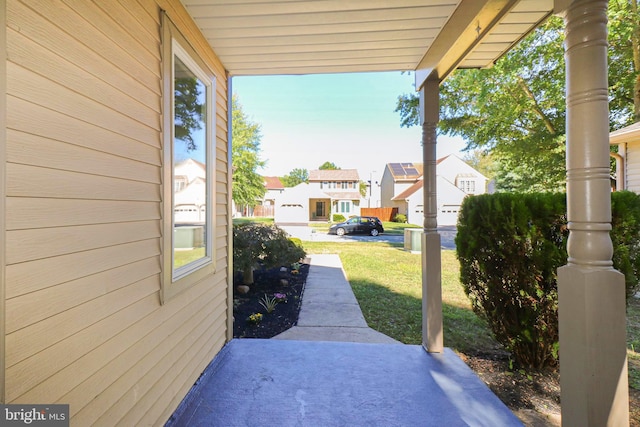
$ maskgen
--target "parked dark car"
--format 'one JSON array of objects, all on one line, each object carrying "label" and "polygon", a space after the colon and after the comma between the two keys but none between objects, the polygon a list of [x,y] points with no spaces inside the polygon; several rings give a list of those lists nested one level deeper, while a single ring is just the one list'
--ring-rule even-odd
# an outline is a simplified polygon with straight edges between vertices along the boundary
[{"label": "parked dark car", "polygon": [[336,234],[340,236],[347,234],[370,234],[372,237],[384,232],[384,229],[382,223],[377,217],[353,217],[344,222],[332,225],[329,230],[329,234]]}]

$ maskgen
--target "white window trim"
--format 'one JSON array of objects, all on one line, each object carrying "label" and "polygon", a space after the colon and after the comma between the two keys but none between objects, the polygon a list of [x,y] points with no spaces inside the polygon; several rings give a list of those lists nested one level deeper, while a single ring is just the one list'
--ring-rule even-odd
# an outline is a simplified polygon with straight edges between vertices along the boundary
[{"label": "white window trim", "polygon": [[[215,188],[216,115],[215,110],[216,79],[214,73],[210,70],[167,16],[163,13],[163,60],[163,216],[163,267],[161,300],[164,305],[172,298],[215,272],[215,249],[214,242],[216,205]],[[205,249],[205,257],[174,269],[174,205],[173,200],[174,184],[174,61],[175,55],[207,86],[206,137],[206,193],[208,210],[205,231],[206,236]]]}]

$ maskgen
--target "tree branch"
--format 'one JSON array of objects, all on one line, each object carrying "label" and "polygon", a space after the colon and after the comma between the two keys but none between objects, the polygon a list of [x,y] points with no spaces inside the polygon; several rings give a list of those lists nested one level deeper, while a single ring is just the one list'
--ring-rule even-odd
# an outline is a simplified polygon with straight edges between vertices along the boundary
[{"label": "tree branch", "polygon": [[518,85],[522,88],[526,95],[533,103],[533,109],[538,115],[542,120],[545,126],[552,136],[555,136],[557,133],[555,127],[551,121],[541,108],[538,103],[534,95],[531,91],[522,77],[518,76]]}]

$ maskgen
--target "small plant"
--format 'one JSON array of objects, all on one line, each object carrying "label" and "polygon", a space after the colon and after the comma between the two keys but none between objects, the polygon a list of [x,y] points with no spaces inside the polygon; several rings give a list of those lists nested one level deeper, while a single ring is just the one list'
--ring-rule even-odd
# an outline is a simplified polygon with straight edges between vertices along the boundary
[{"label": "small plant", "polygon": [[346,221],[346,217],[344,215],[340,214],[334,214],[332,218],[333,222],[337,222],[338,223]]},{"label": "small plant", "polygon": [[279,302],[275,296],[270,298],[265,294],[263,298],[259,301],[262,306],[264,307],[267,312],[268,313],[272,313]]},{"label": "small plant", "polygon": [[256,313],[252,314],[246,319],[247,323],[254,324],[259,324],[261,321],[263,317],[264,316],[260,313]]},{"label": "small plant", "polygon": [[276,293],[272,296],[276,299],[277,302],[286,302],[287,298],[287,295],[282,293]]},{"label": "small plant", "polygon": [[300,262],[296,262],[292,264],[291,267],[292,270],[299,270],[301,266],[301,263]]},{"label": "small plant", "polygon": [[393,219],[393,222],[400,223],[407,223],[407,216],[404,214],[396,214]]}]

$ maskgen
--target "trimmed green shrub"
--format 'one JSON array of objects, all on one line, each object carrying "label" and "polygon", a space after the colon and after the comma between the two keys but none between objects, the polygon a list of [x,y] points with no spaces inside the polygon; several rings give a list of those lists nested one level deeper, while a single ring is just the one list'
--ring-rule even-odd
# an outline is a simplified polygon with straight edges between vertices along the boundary
[{"label": "trimmed green shrub", "polygon": [[407,216],[404,214],[396,214],[393,219],[393,222],[400,223],[406,223],[407,221]]},{"label": "trimmed green shrub", "polygon": [[[466,197],[460,212],[456,241],[457,253],[461,266],[461,281],[476,313],[486,319],[497,340],[509,350],[519,365],[536,369],[556,364],[558,356],[557,291],[556,271],[567,262],[566,242],[568,237],[565,194],[499,194]],[[613,266],[626,275],[627,296],[637,291],[640,274],[640,196],[629,192],[614,192],[612,196],[612,239],[614,247]]]},{"label": "trimmed green shrub", "polygon": [[244,223],[233,226],[233,256],[234,270],[243,272],[243,280],[245,284],[253,284],[253,269],[260,265],[269,268],[290,265],[301,260],[306,254],[300,243],[290,239],[285,231],[274,225],[269,225],[261,223]]},{"label": "trimmed green shrub", "polygon": [[456,240],[457,253],[461,264],[461,281],[476,313],[486,319],[497,340],[509,350],[521,366],[540,368],[556,363],[558,346],[556,269],[566,262],[566,228],[564,218],[558,216],[557,212],[564,212],[562,199],[558,195],[546,194],[518,194],[501,193],[465,198],[459,216]]},{"label": "trimmed green shrub", "polygon": [[346,217],[341,214],[333,214],[332,219],[332,221],[338,223],[346,221]]},{"label": "trimmed green shrub", "polygon": [[640,290],[640,195],[629,191],[620,191],[612,193],[612,227],[611,236],[614,250],[613,257],[614,267],[625,275],[626,293],[627,299]]}]

